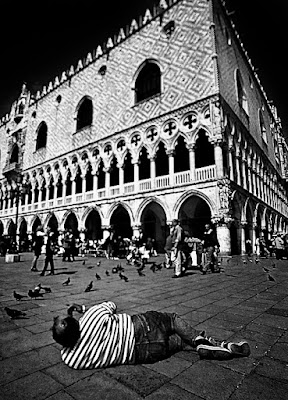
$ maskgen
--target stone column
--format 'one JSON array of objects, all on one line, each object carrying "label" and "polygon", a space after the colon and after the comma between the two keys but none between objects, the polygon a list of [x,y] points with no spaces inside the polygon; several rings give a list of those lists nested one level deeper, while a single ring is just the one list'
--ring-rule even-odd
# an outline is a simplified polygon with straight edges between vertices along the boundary
[{"label": "stone column", "polygon": [[74,178],[72,181],[71,194],[73,199],[74,197],[75,199],[76,191],[76,182]]},{"label": "stone column", "polygon": [[234,173],[233,158],[232,151],[233,153],[233,148],[231,145],[229,148],[229,154],[228,152],[229,158],[229,177],[231,181],[234,181]]},{"label": "stone column", "polygon": [[236,165],[237,177],[237,181],[236,183],[241,186],[241,180],[240,165],[240,156],[238,153],[236,156]]},{"label": "stone column", "polygon": [[242,221],[240,226],[241,232],[241,253],[242,255],[246,254],[246,248],[245,227],[247,223],[246,221]]},{"label": "stone column", "polygon": [[119,190],[120,194],[123,194],[124,192],[124,164],[119,164],[118,162],[117,166],[119,171]]},{"label": "stone column", "polygon": [[214,144],[214,153],[216,168],[217,173],[217,177],[218,179],[223,177],[223,153],[220,141],[216,141]]},{"label": "stone column", "polygon": [[110,175],[109,168],[105,168],[103,169],[105,173],[105,195],[107,196],[109,195],[110,185]]},{"label": "stone column", "polygon": [[82,181],[82,193],[84,194],[86,191],[86,175],[81,175]]},{"label": "stone column", "polygon": [[190,172],[191,180],[194,181],[195,181],[196,177],[195,164],[195,145],[190,145],[188,146],[189,154],[189,158]]},{"label": "stone column", "polygon": [[110,233],[109,228],[111,226],[106,225],[102,225],[103,237],[103,241],[104,241],[108,238]]},{"label": "stone column", "polygon": [[66,186],[67,188],[66,184],[66,180],[63,180],[62,183],[62,198],[64,199],[66,196]]},{"label": "stone column", "polygon": [[98,176],[96,171],[94,174],[93,172],[93,192],[97,191],[98,189]]},{"label": "stone column", "polygon": [[[231,253],[231,238],[230,231],[229,226],[230,228],[230,224],[228,221],[227,224],[224,220],[224,222],[217,222],[216,225],[216,231],[218,240],[220,247],[220,254],[223,255],[230,255]],[[213,218],[212,221],[213,223]]]},{"label": "stone column", "polygon": [[139,189],[139,166],[138,162],[134,162],[134,192],[137,193],[138,193]]},{"label": "stone column", "polygon": [[171,150],[167,152],[169,164],[169,177],[170,185],[173,184],[174,184],[174,152],[175,151]]},{"label": "stone column", "polygon": [[150,160],[150,169],[151,185],[153,189],[155,186],[156,170],[155,157],[151,157]]}]

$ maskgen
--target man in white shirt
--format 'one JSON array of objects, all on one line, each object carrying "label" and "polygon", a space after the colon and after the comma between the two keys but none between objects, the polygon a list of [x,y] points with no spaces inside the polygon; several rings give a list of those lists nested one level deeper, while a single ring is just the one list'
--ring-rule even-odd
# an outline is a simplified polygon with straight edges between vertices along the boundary
[{"label": "man in white shirt", "polygon": [[[170,355],[187,347],[196,349],[201,358],[217,359],[221,360],[250,355],[250,349],[247,342],[234,343],[222,342],[206,337],[204,332],[199,333],[184,320],[174,313],[164,313],[153,311],[148,311],[144,313],[131,316],[125,313],[117,314],[115,303],[109,301],[94,306],[87,310],[82,306],[74,304],[68,310],[68,316],[63,318],[55,317],[52,331],[54,340],[63,346],[61,352],[62,360],[70,367],[76,369],[91,369],[107,367],[112,365],[146,363],[152,363],[166,358]],[[73,317],[74,310],[84,315],[78,320]]]}]

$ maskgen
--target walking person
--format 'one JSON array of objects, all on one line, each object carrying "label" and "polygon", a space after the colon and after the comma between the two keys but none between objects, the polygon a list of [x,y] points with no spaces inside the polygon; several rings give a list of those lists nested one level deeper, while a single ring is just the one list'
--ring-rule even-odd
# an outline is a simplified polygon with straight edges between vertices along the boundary
[{"label": "walking person", "polygon": [[63,242],[63,246],[64,250],[63,254],[62,261],[66,261],[66,258],[68,262],[74,261],[71,258],[71,252],[72,236],[73,236],[71,232],[67,231],[66,231],[64,235]]},{"label": "walking person", "polygon": [[49,264],[51,269],[49,273],[46,275],[54,275],[54,262],[53,257],[55,249],[54,234],[51,230],[51,228],[47,227],[45,240],[46,239],[45,249],[46,255],[45,253],[44,267],[41,273],[40,272],[40,276],[44,276]]},{"label": "walking person", "polygon": [[216,233],[212,228],[210,223],[209,223],[205,225],[205,228],[203,242],[203,247],[205,255],[204,260],[205,260],[202,266],[202,274],[206,274],[208,270],[211,270],[211,272],[220,272],[220,270],[218,266],[218,261],[219,243],[217,238]]},{"label": "walking person", "polygon": [[[221,360],[225,360],[237,357],[247,357],[250,353],[250,348],[248,343],[244,341],[238,343],[219,341],[206,336],[204,332],[199,332],[175,313],[163,313],[155,311],[151,311],[131,316],[125,313],[116,314],[116,304],[109,301],[93,306],[86,310],[85,306],[74,304],[68,308],[66,317],[55,317],[52,332],[53,339],[62,346],[61,357],[65,364],[74,369],[89,369],[104,368],[113,365],[152,363],[162,360],[179,351],[195,348],[201,358]],[[79,320],[73,317],[74,310],[82,315]]]},{"label": "walking person", "polygon": [[32,261],[31,270],[31,271],[36,272],[38,272],[37,266],[37,262],[40,256],[42,251],[42,247],[44,242],[44,236],[45,234],[42,226],[38,226],[36,229],[35,237],[34,241],[32,245],[32,248],[34,252],[34,256]]},{"label": "walking person", "polygon": [[280,233],[278,233],[274,240],[275,252],[277,261],[278,260],[283,259],[285,247],[284,246],[284,240],[282,238]]},{"label": "walking person", "polygon": [[171,260],[174,266],[174,274],[171,278],[178,278],[182,276],[183,276],[185,270],[184,269],[183,265],[184,261],[184,257],[182,249],[183,249],[184,239],[184,232],[182,227],[181,227],[179,219],[173,219],[172,223],[171,238],[172,245],[171,254]]}]

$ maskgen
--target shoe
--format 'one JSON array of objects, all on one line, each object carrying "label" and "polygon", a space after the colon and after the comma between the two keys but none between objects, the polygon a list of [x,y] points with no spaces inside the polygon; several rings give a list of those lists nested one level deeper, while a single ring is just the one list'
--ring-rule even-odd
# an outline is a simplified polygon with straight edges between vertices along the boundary
[{"label": "shoe", "polygon": [[34,272],[38,272],[40,271],[36,268],[31,268],[31,271]]},{"label": "shoe", "polygon": [[227,349],[231,352],[234,357],[248,357],[250,354],[251,353],[249,344],[245,341],[242,341],[237,343],[231,342],[224,342],[220,345],[223,347]]},{"label": "shoe", "polygon": [[181,274],[179,275],[173,275],[172,278],[180,278],[184,275]]},{"label": "shoe", "polygon": [[233,358],[232,352],[227,349],[227,348],[220,346],[202,345],[198,345],[200,346],[197,346],[196,350],[199,355],[201,359],[222,360],[227,360]]},{"label": "shoe", "polygon": [[54,275],[54,271],[53,273],[51,272],[50,271],[47,275],[47,276]]},{"label": "shoe", "polygon": [[215,346],[216,345],[216,341],[212,338],[205,335],[205,331],[203,331],[194,339],[193,340],[193,347],[199,347],[197,346],[202,345]]},{"label": "shoe", "polygon": [[46,274],[42,272],[38,275],[43,276]]}]

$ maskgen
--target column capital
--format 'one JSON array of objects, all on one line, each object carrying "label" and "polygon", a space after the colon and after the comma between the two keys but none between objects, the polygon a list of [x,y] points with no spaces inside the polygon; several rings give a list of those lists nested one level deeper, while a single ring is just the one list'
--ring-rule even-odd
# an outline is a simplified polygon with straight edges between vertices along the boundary
[{"label": "column capital", "polygon": [[234,219],[235,218],[232,218],[230,214],[226,213],[228,214],[218,214],[212,217],[211,220],[212,223],[217,226],[227,226],[229,229]]}]

